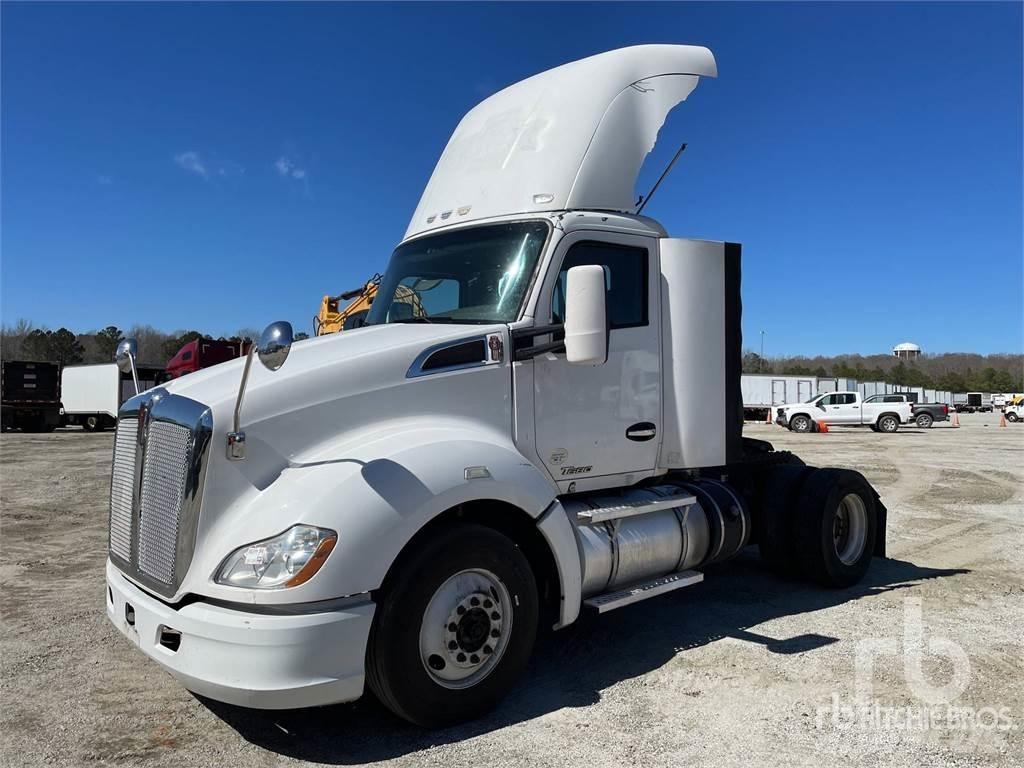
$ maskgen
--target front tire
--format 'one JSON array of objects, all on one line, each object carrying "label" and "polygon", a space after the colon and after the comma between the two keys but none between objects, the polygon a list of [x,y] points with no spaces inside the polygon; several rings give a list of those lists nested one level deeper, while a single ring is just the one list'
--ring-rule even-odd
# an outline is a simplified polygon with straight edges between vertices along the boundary
[{"label": "front tire", "polygon": [[1014,412],[1006,413],[1006,420],[1012,422],[1016,422],[1019,420],[1019,416]]},{"label": "front tire", "polygon": [[931,428],[934,420],[930,414],[926,413],[922,413],[917,416],[915,420],[917,428]]},{"label": "front tire", "polygon": [[790,422],[790,429],[795,432],[804,433],[810,432],[812,428],[812,424],[811,420],[807,415],[800,414],[793,417]]},{"label": "front tire", "polygon": [[879,431],[885,433],[896,433],[899,427],[899,419],[895,415],[889,414],[885,414],[878,419],[877,426]]},{"label": "front tire", "polygon": [[473,719],[493,708],[509,691],[525,669],[535,640],[539,611],[537,586],[531,569],[520,548],[503,534],[483,526],[466,524],[440,533],[398,564],[395,577],[385,584],[367,647],[367,683],[379,700],[398,716],[423,727],[437,727]]},{"label": "front tire", "polygon": [[860,581],[868,568],[873,554],[877,528],[877,509],[873,490],[865,478],[857,471],[841,469],[818,469],[805,481],[796,510],[794,536],[801,570],[806,577],[828,587],[843,588],[851,586]]}]

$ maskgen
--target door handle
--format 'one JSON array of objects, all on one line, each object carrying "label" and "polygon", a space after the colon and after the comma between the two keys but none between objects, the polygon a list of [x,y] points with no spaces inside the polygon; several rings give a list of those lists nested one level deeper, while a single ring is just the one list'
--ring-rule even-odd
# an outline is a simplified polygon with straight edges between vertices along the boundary
[{"label": "door handle", "polygon": [[640,422],[627,428],[625,435],[630,441],[645,441],[653,439],[656,435],[656,424],[649,422]]}]

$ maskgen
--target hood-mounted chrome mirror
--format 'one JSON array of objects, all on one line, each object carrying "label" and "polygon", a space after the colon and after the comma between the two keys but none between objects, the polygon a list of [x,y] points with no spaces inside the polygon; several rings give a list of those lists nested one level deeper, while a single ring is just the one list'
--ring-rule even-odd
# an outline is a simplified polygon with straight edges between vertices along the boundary
[{"label": "hood-mounted chrome mirror", "polygon": [[124,373],[131,373],[135,389],[135,395],[139,394],[140,390],[136,368],[137,348],[137,341],[133,338],[125,338],[118,345],[115,354],[115,360],[120,370]]},{"label": "hood-mounted chrome mirror", "polygon": [[276,321],[266,327],[261,336],[257,350],[260,361],[268,370],[275,371],[282,367],[288,356],[293,342],[293,330],[291,324],[285,321]]},{"label": "hood-mounted chrome mirror", "polygon": [[244,460],[246,455],[245,444],[245,433],[240,428],[240,414],[254,353],[258,354],[260,361],[268,370],[273,371],[280,369],[288,357],[293,341],[293,330],[291,324],[285,321],[276,321],[267,326],[261,335],[258,343],[251,343],[247,354],[234,410],[233,429],[227,436],[227,456],[229,460]]}]

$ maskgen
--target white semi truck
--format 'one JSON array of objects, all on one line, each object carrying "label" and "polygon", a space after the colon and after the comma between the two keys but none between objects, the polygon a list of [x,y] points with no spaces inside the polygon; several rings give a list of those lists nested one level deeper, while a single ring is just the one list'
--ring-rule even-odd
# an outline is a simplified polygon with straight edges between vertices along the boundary
[{"label": "white semi truck", "polygon": [[[847,587],[862,578],[873,556],[884,556],[886,508],[857,471],[808,468],[794,456],[742,436],[739,245],[673,238],[656,222],[639,214],[632,187],[667,113],[717,68],[711,52],[701,47],[656,45],[615,50],[544,72],[495,94],[464,116],[441,157],[403,239],[391,257],[365,327],[292,345],[290,325],[271,323],[249,357],[192,374],[130,399],[120,410],[113,457],[106,609],[117,629],[189,689],[217,700],[261,708],[296,708],[357,699],[367,686],[391,711],[417,724],[435,726],[476,717],[501,699],[524,671],[539,629],[567,627],[585,610],[600,613],[702,581],[703,569],[756,542],[768,563],[828,587]],[[401,296],[415,290],[427,315],[412,316]],[[127,340],[119,351],[120,364],[131,369],[134,346]]]}]

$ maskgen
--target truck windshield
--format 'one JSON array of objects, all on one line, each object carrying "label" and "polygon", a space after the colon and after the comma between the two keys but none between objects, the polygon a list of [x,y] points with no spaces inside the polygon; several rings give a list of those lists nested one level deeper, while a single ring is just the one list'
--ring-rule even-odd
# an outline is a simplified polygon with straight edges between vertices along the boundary
[{"label": "truck windshield", "polygon": [[368,315],[367,324],[407,322],[490,323],[516,320],[549,231],[549,224],[545,221],[535,220],[482,226],[441,233],[409,242],[396,249],[392,256]]}]

